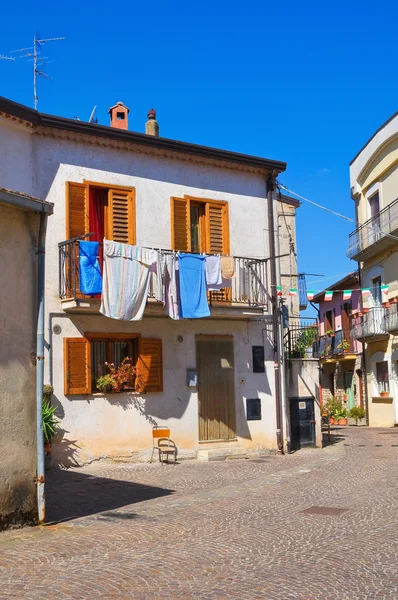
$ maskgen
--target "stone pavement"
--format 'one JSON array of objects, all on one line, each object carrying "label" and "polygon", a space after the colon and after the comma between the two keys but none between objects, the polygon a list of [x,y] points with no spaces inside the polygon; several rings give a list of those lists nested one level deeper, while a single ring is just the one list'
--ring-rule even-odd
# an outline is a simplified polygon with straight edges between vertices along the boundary
[{"label": "stone pavement", "polygon": [[83,469],[53,472],[48,478],[48,517],[55,523],[45,527],[29,528],[0,534],[0,598],[24,600],[152,599],[215,600],[295,599],[322,600],[398,599],[398,429],[373,429],[351,427],[333,429],[333,444],[322,450],[303,450],[289,456],[212,463],[184,462],[175,466],[116,464],[94,464]]}]

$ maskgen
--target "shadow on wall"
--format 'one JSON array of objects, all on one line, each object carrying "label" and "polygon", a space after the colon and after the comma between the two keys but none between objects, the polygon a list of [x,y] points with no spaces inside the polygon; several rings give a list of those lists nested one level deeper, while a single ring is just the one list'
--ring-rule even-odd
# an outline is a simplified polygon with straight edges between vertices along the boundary
[{"label": "shadow on wall", "polygon": [[[174,490],[139,484],[133,482],[123,481],[94,476],[74,471],[60,470],[48,472],[47,479],[48,485],[46,489],[47,522],[60,522],[108,511],[152,499],[171,495]],[[123,514],[115,514],[109,513],[104,515],[104,518],[123,518]],[[124,518],[132,518],[135,516],[130,514]]]}]

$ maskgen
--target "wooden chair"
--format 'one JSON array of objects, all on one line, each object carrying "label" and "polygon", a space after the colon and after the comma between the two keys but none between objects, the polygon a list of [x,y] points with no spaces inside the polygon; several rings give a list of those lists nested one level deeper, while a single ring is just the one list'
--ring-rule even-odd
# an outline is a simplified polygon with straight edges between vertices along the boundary
[{"label": "wooden chair", "polygon": [[170,455],[174,455],[174,464],[176,464],[177,458],[177,448],[174,442],[170,438],[170,429],[166,427],[158,426],[154,426],[152,430],[153,443],[153,447],[152,454],[150,462],[152,462],[155,450],[158,450],[159,456],[159,460],[163,467],[164,460],[164,456],[166,456],[166,463]]}]

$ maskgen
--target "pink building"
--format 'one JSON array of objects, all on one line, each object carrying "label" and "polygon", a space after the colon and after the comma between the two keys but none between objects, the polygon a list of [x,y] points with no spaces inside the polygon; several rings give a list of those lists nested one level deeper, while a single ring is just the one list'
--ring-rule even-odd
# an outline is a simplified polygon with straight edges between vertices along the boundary
[{"label": "pink building", "polygon": [[[319,305],[320,341],[319,345],[320,367],[320,378],[322,390],[322,402],[326,402],[332,396],[339,398],[348,409],[356,405],[364,406],[364,373],[362,351],[362,344],[352,338],[351,331],[357,320],[356,314],[360,311],[361,303],[361,295],[358,272],[354,271],[345,277],[327,288],[327,291],[333,291],[332,300],[325,300],[326,290],[316,295],[313,302]],[[343,298],[344,290],[352,290],[351,298],[347,301]]]}]

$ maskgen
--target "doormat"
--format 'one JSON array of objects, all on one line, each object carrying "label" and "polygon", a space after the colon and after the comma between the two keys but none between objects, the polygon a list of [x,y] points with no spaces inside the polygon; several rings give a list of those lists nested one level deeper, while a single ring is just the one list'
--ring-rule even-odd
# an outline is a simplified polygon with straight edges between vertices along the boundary
[{"label": "doormat", "polygon": [[348,509],[342,508],[331,507],[323,506],[312,506],[312,507],[299,511],[304,514],[315,515],[338,516],[343,514],[348,511]]}]

